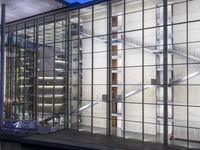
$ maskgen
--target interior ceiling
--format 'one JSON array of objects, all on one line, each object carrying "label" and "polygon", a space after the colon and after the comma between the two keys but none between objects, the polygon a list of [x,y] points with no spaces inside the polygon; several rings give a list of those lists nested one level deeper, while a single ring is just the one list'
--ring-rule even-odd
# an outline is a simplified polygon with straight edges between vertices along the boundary
[{"label": "interior ceiling", "polygon": [[[63,6],[64,5],[55,0],[6,0],[6,22],[9,22],[17,20],[31,16],[45,12],[59,8]],[[5,2],[5,0],[0,0],[0,3]],[[1,11],[0,11],[0,15],[1,15]],[[0,21],[1,19],[1,17],[0,16]],[[1,7],[0,9],[1,10]]]}]

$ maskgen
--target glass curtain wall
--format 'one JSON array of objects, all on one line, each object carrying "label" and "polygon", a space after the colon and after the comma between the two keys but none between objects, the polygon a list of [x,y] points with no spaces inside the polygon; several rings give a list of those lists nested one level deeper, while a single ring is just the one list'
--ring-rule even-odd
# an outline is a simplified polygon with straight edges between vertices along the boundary
[{"label": "glass curtain wall", "polygon": [[[41,127],[49,128],[53,131],[65,128],[102,134],[153,142],[164,143],[163,139],[167,136],[168,144],[183,145],[187,147],[199,147],[200,132],[200,122],[198,114],[200,113],[200,105],[198,101],[200,56],[198,51],[199,47],[199,10],[200,2],[196,0],[180,0],[168,1],[167,6],[163,5],[164,0],[112,0],[106,2],[75,9],[61,11],[14,23],[7,25],[7,37],[5,59],[5,85],[4,114],[5,119],[26,120],[36,120]],[[162,11],[167,7],[167,15]]]},{"label": "glass curtain wall", "polygon": [[[182,0],[178,0],[168,4],[172,10],[172,18],[168,24],[168,28],[172,29],[169,31],[168,35],[172,35],[172,43],[168,45],[170,46],[173,53],[171,59],[171,66],[173,67],[172,78],[172,120],[169,120],[171,127],[171,138],[173,144],[177,144],[184,145],[188,147],[199,147],[199,131],[200,123],[199,117],[200,107],[198,99],[199,95],[199,61],[199,42],[200,38],[199,33],[199,13],[198,8],[200,5],[199,1],[195,0],[191,1]],[[177,142],[173,142],[173,140],[178,140]]]}]

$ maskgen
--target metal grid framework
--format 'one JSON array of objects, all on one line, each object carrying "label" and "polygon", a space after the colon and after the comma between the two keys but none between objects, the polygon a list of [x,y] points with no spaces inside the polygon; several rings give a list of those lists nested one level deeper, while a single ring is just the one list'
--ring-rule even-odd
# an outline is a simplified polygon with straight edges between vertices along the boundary
[{"label": "metal grid framework", "polygon": [[[110,1],[74,9],[57,11],[50,15],[46,14],[23,20],[19,22],[14,22],[7,25],[7,40],[5,56],[5,64],[6,68],[5,77],[5,87],[4,115],[5,119],[37,120],[43,127],[48,126],[71,129],[88,131],[92,133],[99,133],[107,135],[114,135],[126,138],[132,138],[144,141],[152,141],[167,144],[184,145],[188,147],[198,147],[198,139],[194,139],[190,134],[194,131],[200,131],[200,126],[191,122],[195,119],[190,117],[194,110],[200,109],[200,103],[194,104],[189,91],[199,86],[198,81],[194,83],[193,79],[199,75],[198,68],[200,59],[197,53],[193,54],[190,47],[195,47],[200,42],[191,38],[192,31],[192,26],[199,23],[199,19],[190,18],[190,14],[192,1],[186,0],[182,0],[171,2],[165,0],[152,4],[144,0],[134,2],[127,0],[113,0]],[[183,8],[181,16],[186,19],[176,20],[174,10],[179,4]],[[177,28],[182,28],[181,32],[184,32],[185,40],[177,40],[175,36]],[[154,13],[157,17],[154,24],[149,23],[148,16],[149,13]],[[177,116],[177,111],[183,111],[182,123]],[[136,17],[138,22],[134,25],[134,20],[130,26],[130,17]],[[152,98],[147,96],[149,88],[156,96]],[[176,131],[181,130],[184,139],[177,137]],[[149,62],[147,53],[153,55],[155,60]],[[150,119],[148,113],[152,114],[148,109],[153,109],[153,115],[155,119]],[[131,109],[137,109],[131,113],[138,113],[136,118],[134,114],[129,114]],[[177,77],[180,73],[179,69],[184,70],[184,75]],[[180,94],[184,94],[184,100],[178,98]],[[155,130],[155,134],[150,134],[148,130]],[[183,88],[186,93],[177,93]],[[137,6],[134,10],[130,9],[131,5]],[[103,43],[100,49],[98,47],[98,42]],[[184,61],[178,61],[180,54]],[[130,58],[138,60],[131,63]],[[114,88],[118,93],[113,96]],[[118,80],[113,84],[115,76]],[[151,39],[156,39],[150,44]],[[112,49],[117,48],[117,53]],[[99,64],[98,61],[106,62]],[[147,76],[154,76],[154,79]],[[115,20],[117,20],[117,25],[115,25]],[[99,26],[103,21],[103,26]],[[104,59],[99,61],[99,57]],[[97,107],[100,103],[102,107]],[[180,50],[179,45],[184,51]],[[133,128],[137,126],[138,130]]]}]

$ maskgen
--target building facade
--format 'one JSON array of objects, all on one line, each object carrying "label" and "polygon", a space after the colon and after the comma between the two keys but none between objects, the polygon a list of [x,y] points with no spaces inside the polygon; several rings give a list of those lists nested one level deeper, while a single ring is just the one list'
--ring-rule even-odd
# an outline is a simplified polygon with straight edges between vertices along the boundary
[{"label": "building facade", "polygon": [[4,83],[4,120],[36,120],[40,126],[59,130],[64,129],[71,129],[140,140],[191,147],[200,147],[200,103],[199,99],[200,93],[200,54],[199,50],[200,44],[200,14],[199,10],[200,4],[199,0],[112,0],[79,7],[58,10],[7,24],[6,29],[6,39]]}]

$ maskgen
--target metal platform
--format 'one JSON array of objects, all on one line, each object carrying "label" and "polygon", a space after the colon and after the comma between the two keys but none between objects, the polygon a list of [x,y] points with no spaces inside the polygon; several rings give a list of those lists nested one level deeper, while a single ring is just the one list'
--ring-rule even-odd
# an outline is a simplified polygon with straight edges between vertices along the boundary
[{"label": "metal platform", "polygon": [[43,149],[55,149],[86,150],[123,150],[174,150],[185,150],[187,149],[183,147],[171,146],[165,146],[161,144],[158,144],[150,142],[142,142],[138,140],[126,139],[111,136],[109,137],[104,135],[96,134],[91,134],[87,132],[83,132],[71,130],[62,130],[64,131],[59,131],[55,133],[43,135],[22,136],[3,133],[0,134],[0,140],[3,141],[8,141],[20,143],[23,145],[27,145],[35,147],[43,147]]}]

